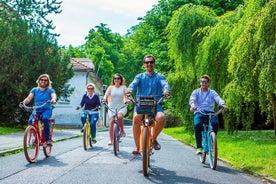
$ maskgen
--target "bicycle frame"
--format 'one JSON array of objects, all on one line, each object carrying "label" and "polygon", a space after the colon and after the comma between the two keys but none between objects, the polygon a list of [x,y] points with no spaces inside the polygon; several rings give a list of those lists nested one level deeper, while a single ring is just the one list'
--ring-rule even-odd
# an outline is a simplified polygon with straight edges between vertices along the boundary
[{"label": "bicycle frame", "polygon": [[114,118],[114,122],[112,130],[112,135],[113,151],[115,156],[117,156],[119,151],[119,146],[120,138],[122,137],[121,128],[119,123],[118,112],[119,110],[124,108],[129,104],[125,103],[125,105],[119,108],[112,108],[109,106],[108,106],[106,102],[102,103],[105,105],[107,109],[114,113],[115,113]]},{"label": "bicycle frame", "polygon": [[[29,112],[34,111],[34,120],[32,124],[29,124],[25,130],[23,142],[24,154],[27,160],[31,163],[35,162],[37,159],[39,151],[39,147],[43,145],[43,151],[45,156],[48,157],[50,156],[52,148],[52,146],[44,146],[45,142],[45,138],[43,122],[42,124],[41,120],[42,116],[37,117],[37,115],[34,110],[43,106],[47,103],[49,103],[49,101],[48,101],[46,102],[40,106],[27,107],[25,104],[20,104],[20,107]],[[52,139],[52,136],[55,122],[53,118],[49,118],[50,128],[50,139]]]},{"label": "bicycle frame", "polygon": [[[83,142],[84,150],[87,150],[88,148],[88,142],[89,144],[92,149],[93,145],[92,141],[91,128],[90,119],[89,112],[87,110],[83,110],[86,112],[87,116],[86,121],[83,128]],[[99,108],[95,108],[93,109],[92,110],[92,111],[97,109]]]},{"label": "bicycle frame", "polygon": [[148,176],[148,169],[150,166],[150,157],[153,153],[152,142],[152,131],[156,121],[155,122],[156,109],[157,105],[165,98],[169,98],[168,97],[163,95],[157,102],[157,98],[151,96],[141,97],[137,103],[131,96],[127,96],[128,99],[136,104],[139,103],[140,107],[147,109],[143,113],[143,109],[142,111],[138,113],[138,109],[137,108],[137,113],[139,114],[143,114],[143,118],[141,122],[140,146],[140,150],[142,147],[142,164],[143,172],[144,176]]},{"label": "bicycle frame", "polygon": [[144,114],[143,121],[142,119],[141,125],[140,144],[140,148],[142,148],[142,157],[143,163],[142,161],[143,172],[144,176],[148,176],[148,169],[150,166],[150,157],[153,153],[152,142],[152,130],[154,126],[155,123],[154,116],[156,114],[152,115],[148,114]]},{"label": "bicycle frame", "polygon": [[217,165],[218,152],[217,145],[217,140],[216,135],[211,124],[211,119],[221,113],[223,109],[220,109],[218,112],[214,113],[206,113],[199,110],[197,111],[200,113],[205,116],[203,120],[202,142],[203,152],[200,156],[200,159],[201,163],[205,164],[207,153],[209,156],[209,164],[212,169],[215,170]]},{"label": "bicycle frame", "polygon": [[[89,113],[90,111],[94,111],[99,109],[99,107],[96,107],[96,108],[89,110],[85,110],[83,109],[84,112],[86,112],[86,117],[87,115],[86,121],[83,127],[83,142],[84,150],[87,150],[88,148],[88,142],[90,146],[92,149],[93,145],[91,130],[90,118]],[[79,109],[78,107],[77,111]]]}]

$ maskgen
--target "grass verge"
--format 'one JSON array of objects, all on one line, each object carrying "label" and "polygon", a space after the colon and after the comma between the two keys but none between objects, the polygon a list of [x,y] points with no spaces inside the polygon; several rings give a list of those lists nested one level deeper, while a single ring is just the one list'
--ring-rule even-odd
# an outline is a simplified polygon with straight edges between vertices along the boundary
[{"label": "grass verge", "polygon": [[4,127],[0,127],[0,135],[3,135],[13,133],[20,132],[24,132],[24,129],[22,128],[16,128]]},{"label": "grass verge", "polygon": [[[232,135],[228,135],[226,131],[219,131],[217,139],[218,142],[219,158],[228,162],[229,165],[234,168],[251,174],[264,176],[269,178],[276,179],[276,138],[274,135],[274,131],[240,131],[236,132]],[[182,127],[175,127],[171,128],[164,128],[163,132],[175,138],[184,143],[195,147],[195,141],[194,134],[186,130]]]}]

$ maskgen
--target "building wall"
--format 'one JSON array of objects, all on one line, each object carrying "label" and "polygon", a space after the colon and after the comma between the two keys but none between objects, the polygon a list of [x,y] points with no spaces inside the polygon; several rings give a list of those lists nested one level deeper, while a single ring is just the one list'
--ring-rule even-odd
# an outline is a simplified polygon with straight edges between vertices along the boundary
[{"label": "building wall", "polygon": [[[88,73],[84,72],[75,72],[75,73],[74,77],[70,79],[68,83],[70,84],[70,86],[74,88],[74,91],[66,102],[64,101],[58,101],[53,111],[53,116],[57,125],[78,127],[82,127],[81,121],[80,120],[81,110],[76,110],[76,107],[79,105],[83,95],[85,94],[86,84],[91,82],[95,84],[95,93],[99,95],[100,95],[101,98],[103,94],[102,87],[102,83],[95,78],[94,75],[89,74],[88,78],[86,77]],[[103,123],[103,115],[102,117],[103,112],[100,112],[100,119],[99,117],[98,125],[102,125]]]}]

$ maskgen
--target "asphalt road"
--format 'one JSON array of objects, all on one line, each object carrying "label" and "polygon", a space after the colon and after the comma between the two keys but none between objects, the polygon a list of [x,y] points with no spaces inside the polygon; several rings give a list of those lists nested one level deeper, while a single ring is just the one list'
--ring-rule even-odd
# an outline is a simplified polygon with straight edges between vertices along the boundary
[{"label": "asphalt road", "polygon": [[261,179],[247,175],[231,168],[222,162],[218,162],[217,170],[210,169],[208,165],[201,164],[198,157],[195,153],[195,149],[189,146],[183,144],[169,136],[162,134],[159,137],[159,141],[162,147],[161,151],[155,151],[151,158],[151,166],[148,177],[144,177],[142,171],[142,161],[140,156],[136,157],[131,154],[134,147],[133,139],[130,126],[126,126],[127,137],[123,138],[120,147],[120,151],[118,157],[114,156],[112,148],[107,145],[108,141],[108,131],[98,133],[97,138],[98,142],[91,148],[87,151],[84,151],[81,137],[61,141],[54,143],[52,156],[46,159],[41,149],[37,163],[29,164],[26,160],[23,153],[14,154],[9,156],[0,157],[0,184],[27,184],[31,183],[40,184],[64,184],[91,183],[112,184],[129,183],[133,184],[150,183],[163,183],[176,184],[180,183],[209,184],[236,184],[256,184],[267,183]]}]

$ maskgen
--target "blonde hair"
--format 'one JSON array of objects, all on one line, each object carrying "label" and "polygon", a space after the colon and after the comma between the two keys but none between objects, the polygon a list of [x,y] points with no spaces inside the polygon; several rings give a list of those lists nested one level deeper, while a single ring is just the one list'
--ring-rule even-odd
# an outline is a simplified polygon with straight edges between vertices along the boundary
[{"label": "blonde hair", "polygon": [[39,82],[42,77],[46,77],[48,80],[48,82],[47,87],[50,88],[51,88],[52,81],[50,80],[50,76],[47,74],[42,74],[37,78],[36,82],[38,85],[38,87],[40,87],[40,83]]},{"label": "blonde hair", "polygon": [[93,83],[89,83],[86,85],[86,89],[87,91],[88,87],[92,86],[93,89],[95,89],[95,85]]}]

